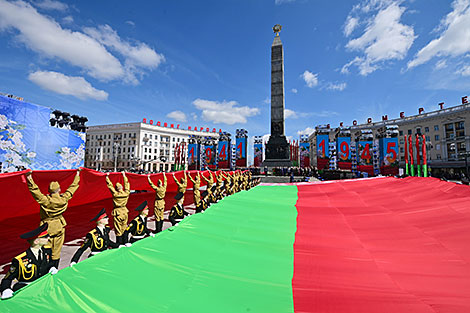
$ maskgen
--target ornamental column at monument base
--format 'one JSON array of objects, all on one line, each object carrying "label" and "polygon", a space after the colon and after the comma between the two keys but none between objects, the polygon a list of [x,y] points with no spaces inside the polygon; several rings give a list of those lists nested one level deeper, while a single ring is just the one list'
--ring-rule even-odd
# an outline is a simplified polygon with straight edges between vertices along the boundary
[{"label": "ornamental column at monument base", "polygon": [[279,33],[282,27],[280,25],[276,25],[272,28],[276,34],[271,49],[271,133],[269,141],[266,145],[265,160],[262,165],[271,168],[274,167],[288,167],[292,165],[289,157],[290,155],[290,147],[285,136],[284,129],[284,68],[283,47],[279,35]]}]

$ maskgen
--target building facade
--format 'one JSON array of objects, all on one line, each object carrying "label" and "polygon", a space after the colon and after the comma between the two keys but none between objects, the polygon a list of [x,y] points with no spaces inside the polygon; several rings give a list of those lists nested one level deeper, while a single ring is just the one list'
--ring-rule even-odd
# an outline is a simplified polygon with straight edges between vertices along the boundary
[{"label": "building facade", "polygon": [[[376,139],[378,129],[386,125],[397,125],[399,128],[399,152],[400,166],[403,167],[405,154],[405,136],[420,134],[425,135],[427,150],[427,161],[434,174],[448,173],[453,174],[465,172],[466,168],[465,159],[470,148],[470,104],[464,104],[448,108],[443,108],[439,110],[407,117],[368,123],[356,125],[350,127],[352,143],[360,130],[371,129]],[[316,131],[309,136],[309,141],[311,145],[310,155],[311,161],[314,166],[317,164]],[[338,129],[329,129],[329,136],[330,142],[335,140],[335,136]]]},{"label": "building facade", "polygon": [[168,172],[174,170],[175,160],[175,151],[180,147],[181,154],[187,159],[187,147],[189,136],[211,137],[218,140],[219,134],[212,132],[196,131],[177,128],[158,126],[138,122],[136,123],[129,123],[91,126],[87,128],[86,138],[85,167],[105,171],[115,170],[120,171],[124,170],[128,171],[159,172]]}]

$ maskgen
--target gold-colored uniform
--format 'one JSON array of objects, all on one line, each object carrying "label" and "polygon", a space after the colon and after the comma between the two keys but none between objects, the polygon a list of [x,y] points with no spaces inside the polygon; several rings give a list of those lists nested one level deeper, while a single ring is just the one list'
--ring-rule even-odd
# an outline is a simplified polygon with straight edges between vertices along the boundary
[{"label": "gold-colored uniform", "polygon": [[128,180],[126,176],[124,176],[124,187],[121,191],[117,191],[114,187],[111,181],[107,175],[106,178],[106,182],[108,187],[112,194],[113,198],[113,204],[114,208],[112,212],[113,219],[116,236],[122,236],[127,226],[128,218],[128,210],[126,206],[129,198],[130,192],[130,185]]},{"label": "gold-colored uniform", "polygon": [[154,212],[156,221],[163,221],[164,219],[165,200],[164,200],[166,192],[167,186],[167,179],[165,173],[164,175],[164,180],[160,187],[156,185],[151,181],[150,176],[148,179],[149,183],[152,188],[156,193],[156,195],[154,207]]},{"label": "gold-colored uniform", "polygon": [[191,176],[189,174],[189,178],[193,184],[193,191],[194,203],[196,207],[198,207],[200,203],[201,199],[200,187],[201,181],[199,173],[197,173],[196,178],[193,180]]},{"label": "gold-colored uniform", "polygon": [[33,197],[40,205],[40,226],[48,222],[48,232],[50,236],[50,240],[52,251],[52,260],[56,260],[60,259],[61,251],[65,237],[65,227],[67,224],[62,214],[65,212],[68,206],[68,202],[79,187],[80,176],[76,175],[73,182],[64,193],[60,194],[56,193],[49,195],[43,195],[38,187],[34,182],[32,178],[28,179],[27,180],[28,187]]},{"label": "gold-colored uniform", "polygon": [[187,187],[187,180],[186,173],[184,173],[184,177],[180,180],[182,180],[181,182],[173,175],[174,180],[177,185],[177,191],[183,193],[183,198],[182,198],[184,201],[184,195],[186,191]]},{"label": "gold-colored uniform", "polygon": [[207,183],[207,189],[206,189],[208,193],[208,198],[211,199],[213,197],[211,189],[214,183],[214,180],[211,172],[209,172],[209,179],[207,179],[203,174],[202,177]]}]

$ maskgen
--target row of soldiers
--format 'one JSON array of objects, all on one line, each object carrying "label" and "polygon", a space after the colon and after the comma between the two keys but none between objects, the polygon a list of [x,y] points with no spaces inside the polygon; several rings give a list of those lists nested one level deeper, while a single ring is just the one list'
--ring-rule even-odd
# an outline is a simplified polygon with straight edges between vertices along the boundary
[{"label": "row of soldiers", "polygon": [[[64,242],[66,222],[62,214],[67,210],[68,202],[79,187],[81,169],[79,169],[71,185],[62,194],[59,182],[50,182],[48,195],[42,194],[32,177],[32,171],[25,174],[28,187],[33,197],[40,206],[40,227],[19,237],[27,240],[31,247],[13,259],[10,268],[0,284],[0,291],[3,299],[13,296],[13,292],[48,273],[54,274],[58,272],[61,250]],[[122,171],[124,186],[117,182],[114,186],[109,178],[109,174],[106,175],[106,182],[113,199],[113,208],[112,213],[116,238],[115,242],[110,239],[109,218],[104,208],[90,221],[96,223],[96,227],[86,235],[83,243],[73,256],[70,265],[75,265],[86,250],[91,249],[89,257],[111,248],[119,248],[129,246],[134,242],[162,231],[164,219],[165,199],[167,184],[167,175],[163,173],[163,181],[159,179],[156,185],[148,174],[148,183],[155,192],[154,214],[155,218],[155,231],[151,232],[147,227],[147,219],[149,212],[147,200],[134,209],[140,213],[128,224],[128,213],[127,204],[131,191],[129,182],[125,172]],[[173,173],[173,178],[177,186],[176,203],[170,210],[169,219],[172,225],[176,225],[189,213],[184,210],[184,197],[188,184],[188,176],[193,184],[193,196],[196,213],[206,210],[209,206],[227,196],[243,190],[247,190],[258,184],[260,180],[252,179],[251,172],[219,173],[208,172],[208,177],[199,172],[193,177],[185,171],[182,178],[178,180]],[[207,182],[207,189],[201,193],[201,178]],[[17,283],[11,288],[11,283],[16,279]]]}]

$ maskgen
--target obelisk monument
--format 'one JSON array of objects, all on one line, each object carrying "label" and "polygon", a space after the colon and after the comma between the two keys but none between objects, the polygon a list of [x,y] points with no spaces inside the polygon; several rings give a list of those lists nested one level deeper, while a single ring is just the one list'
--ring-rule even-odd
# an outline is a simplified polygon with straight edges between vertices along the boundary
[{"label": "obelisk monument", "polygon": [[284,125],[284,110],[285,106],[284,99],[284,65],[283,46],[279,36],[282,26],[277,23],[273,28],[275,36],[271,49],[271,132],[269,140],[266,146],[266,150],[265,161],[263,162],[263,166],[271,167],[286,166],[291,166],[289,145],[285,136]]}]

